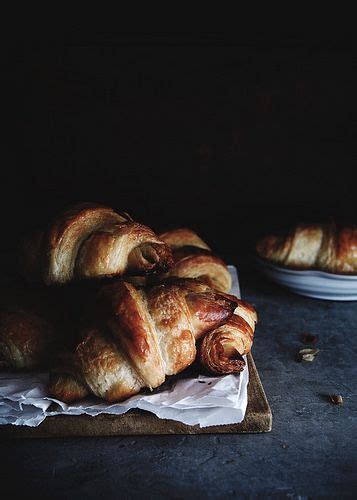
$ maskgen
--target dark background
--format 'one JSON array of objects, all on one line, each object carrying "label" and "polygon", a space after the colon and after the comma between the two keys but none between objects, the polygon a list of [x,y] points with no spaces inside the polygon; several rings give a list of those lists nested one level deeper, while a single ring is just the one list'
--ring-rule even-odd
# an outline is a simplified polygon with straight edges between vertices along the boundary
[{"label": "dark background", "polygon": [[175,226],[189,226],[195,229],[219,252],[227,258],[241,252],[249,252],[252,244],[262,232],[289,225],[298,220],[314,220],[330,215],[356,217],[356,186],[352,176],[357,164],[354,145],[355,121],[356,64],[350,35],[326,38],[289,35],[251,39],[225,34],[135,34],[83,36],[71,34],[55,40],[16,40],[9,49],[8,57],[13,69],[13,84],[18,96],[15,112],[16,124],[9,150],[8,166],[3,171],[1,199],[4,229],[9,236],[3,245],[11,247],[19,234],[45,221],[57,211],[76,201],[96,201],[127,211],[135,218],[159,231]]},{"label": "dark background", "polygon": [[[20,441],[3,443],[2,487],[12,492],[46,491],[53,498],[107,495],[157,498],[193,496],[220,497],[306,498],[310,495],[349,499],[355,491],[356,448],[354,382],[356,375],[356,308],[349,302],[331,302],[300,297],[264,280],[240,255],[248,255],[256,238],[264,232],[286,227],[297,221],[321,219],[331,215],[356,219],[356,118],[356,60],[350,36],[308,37],[297,34],[247,38],[224,34],[179,35],[147,34],[79,36],[71,34],[55,40],[17,39],[8,50],[10,91],[2,94],[9,101],[8,142],[1,170],[1,249],[12,249],[23,232],[41,224],[69,203],[87,199],[125,210],[157,230],[186,225],[196,229],[218,253],[237,266],[244,299],[256,307],[260,317],[253,352],[273,414],[273,432],[261,435],[162,436]],[[317,335],[320,352],[313,364],[296,363],[296,354],[302,347],[301,334],[307,331]],[[344,407],[331,406],[328,394],[342,394]],[[3,267],[11,267],[7,258],[2,260]]]}]

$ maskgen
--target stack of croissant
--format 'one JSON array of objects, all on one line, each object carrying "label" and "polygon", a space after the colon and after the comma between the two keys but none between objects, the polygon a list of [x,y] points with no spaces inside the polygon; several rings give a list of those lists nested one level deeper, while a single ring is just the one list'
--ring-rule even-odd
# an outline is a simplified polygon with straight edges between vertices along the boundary
[{"label": "stack of croissant", "polygon": [[172,230],[158,236],[148,227],[132,220],[129,215],[98,204],[86,203],[72,207],[56,217],[45,229],[37,231],[24,239],[21,245],[19,264],[26,284],[0,305],[0,366],[6,370],[43,368],[50,369],[49,393],[58,399],[67,402],[79,400],[91,394],[112,402],[124,400],[146,388],[151,390],[160,386],[168,376],[181,372],[197,360],[207,372],[218,374],[237,373],[245,367],[244,355],[251,351],[257,315],[253,307],[230,294],[231,277],[226,265],[194,231],[187,229]]}]

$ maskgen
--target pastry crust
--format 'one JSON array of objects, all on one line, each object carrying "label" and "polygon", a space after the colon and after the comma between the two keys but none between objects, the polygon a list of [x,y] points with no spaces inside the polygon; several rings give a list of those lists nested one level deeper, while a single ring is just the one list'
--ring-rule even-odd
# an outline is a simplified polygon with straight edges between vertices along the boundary
[{"label": "pastry crust", "polygon": [[242,371],[245,365],[245,362],[242,356],[248,354],[252,347],[255,328],[258,319],[255,309],[249,304],[241,300],[237,299],[237,307],[232,317],[223,325],[207,334],[202,341],[199,351],[199,358],[202,364],[208,372],[219,375],[224,374],[236,373]]},{"label": "pastry crust", "polygon": [[90,391],[81,374],[79,365],[73,353],[66,349],[62,349],[58,354],[51,368],[48,389],[49,394],[61,401],[65,401],[68,403],[85,398],[90,392]]},{"label": "pastry crust", "polygon": [[129,361],[121,352],[114,342],[101,333],[98,329],[95,328],[88,331],[84,339],[77,347],[75,355],[81,368],[83,378],[93,394],[106,400],[111,402],[123,400],[139,392],[144,385],[143,381],[139,377]]},{"label": "pastry crust", "polygon": [[173,230],[165,232],[160,235],[160,238],[164,241],[173,249],[179,249],[186,246],[201,248],[206,250],[210,250],[209,246],[192,230],[187,228],[178,228]]},{"label": "pastry crust", "polygon": [[34,281],[41,280],[47,285],[67,283],[74,280],[89,278],[101,278],[122,275],[126,273],[146,274],[152,272],[166,272],[172,263],[172,256],[169,247],[149,228],[132,220],[128,214],[124,213],[120,214],[108,207],[90,203],[83,203],[74,206],[56,217],[45,231],[35,233],[24,241],[22,248],[22,258],[24,273],[27,278]]},{"label": "pastry crust", "polygon": [[[103,287],[98,296],[98,310],[92,325],[86,326],[74,355],[80,369],[80,375],[92,393],[109,401],[119,401],[137,393],[143,388],[154,389],[163,383],[166,376],[178,373],[190,365],[196,358],[196,340],[209,331],[222,325],[231,317],[237,305],[237,301],[194,279],[176,279],[165,283],[137,290],[132,284],[124,281],[117,281]],[[51,377],[51,393],[56,397],[65,399],[69,393],[72,401],[73,389],[64,387],[66,380],[60,370]]]},{"label": "pastry crust", "polygon": [[41,286],[29,286],[21,282],[10,285],[0,287],[0,366],[6,369],[46,369],[50,367],[54,367],[60,352],[66,349],[71,349],[78,341],[78,328],[81,312],[85,307],[80,303],[92,296],[92,292],[86,295],[77,291],[70,291],[71,287],[61,288],[49,288]]},{"label": "pastry crust", "polygon": [[21,369],[44,368],[50,364],[57,350],[60,343],[66,344],[71,333],[63,317],[61,304],[57,303],[56,299],[44,291],[20,286],[14,286],[7,288],[0,289],[0,366],[4,369]]},{"label": "pastry crust", "polygon": [[232,283],[230,274],[226,265],[219,257],[212,253],[207,244],[192,230],[185,228],[180,228],[160,234],[160,238],[168,244],[172,250],[173,254],[174,264],[170,270],[163,278],[170,277],[193,278],[197,278],[206,283],[210,286],[222,292],[229,292],[231,288]]},{"label": "pastry crust", "polygon": [[3,368],[26,369],[37,367],[44,364],[50,343],[54,337],[54,328],[46,319],[30,311],[16,308],[0,311],[0,364]]},{"label": "pastry crust", "polygon": [[256,251],[259,256],[276,264],[295,269],[315,269],[338,274],[357,274],[357,226],[342,226],[332,221],[325,225],[309,224],[300,224],[293,228],[288,235],[284,236],[271,235],[263,237],[256,245]]}]

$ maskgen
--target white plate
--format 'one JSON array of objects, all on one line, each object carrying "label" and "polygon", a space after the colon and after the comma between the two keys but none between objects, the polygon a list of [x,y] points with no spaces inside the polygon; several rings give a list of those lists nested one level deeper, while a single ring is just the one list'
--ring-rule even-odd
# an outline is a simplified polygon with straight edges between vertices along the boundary
[{"label": "white plate", "polygon": [[263,260],[259,258],[255,257],[255,262],[258,269],[268,278],[272,281],[291,290],[292,292],[309,297],[327,300],[348,301],[357,301],[357,275],[341,275],[312,270],[296,270],[280,267]]}]

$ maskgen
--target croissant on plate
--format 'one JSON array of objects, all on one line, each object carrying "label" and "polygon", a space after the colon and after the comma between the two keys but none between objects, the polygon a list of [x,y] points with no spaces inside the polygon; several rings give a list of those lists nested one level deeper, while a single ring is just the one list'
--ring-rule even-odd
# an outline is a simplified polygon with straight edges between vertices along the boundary
[{"label": "croissant on plate", "polygon": [[232,284],[231,277],[226,264],[217,256],[213,253],[205,242],[192,230],[184,228],[169,231],[161,234],[160,238],[170,246],[173,254],[174,264],[166,275],[160,276],[161,280],[168,277],[193,278],[197,278],[206,283],[213,288],[223,292],[229,292]]},{"label": "croissant on plate", "polygon": [[259,256],[276,264],[295,269],[314,269],[321,270],[332,273],[351,274],[357,274],[357,226],[352,226],[340,225],[333,221],[326,224],[300,224],[295,227],[286,235],[281,236],[273,235],[266,236],[259,240],[256,246],[256,251]]},{"label": "croissant on plate", "polygon": [[113,209],[93,203],[83,203],[74,206],[57,216],[45,230],[35,232],[23,241],[21,248],[20,264],[27,279],[31,281],[43,281],[46,285],[67,283],[76,280],[86,278],[100,278],[118,276],[129,273],[142,274],[167,271],[172,263],[172,255],[168,246],[148,227],[133,221],[127,213],[116,213]]},{"label": "croissant on plate", "polygon": [[195,279],[173,279],[162,284],[137,289],[130,283],[123,281],[117,281],[103,287],[98,296],[97,309],[87,322],[81,334],[82,339],[78,344],[69,363],[61,363],[51,374],[49,387],[50,395],[68,402],[79,399],[90,393],[111,402],[123,400],[138,393],[143,388],[153,389],[161,385],[167,376],[177,374],[189,366],[196,358],[196,341],[208,332],[220,327],[231,317],[239,302],[235,297],[220,293]]}]

